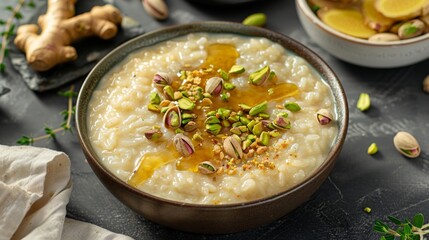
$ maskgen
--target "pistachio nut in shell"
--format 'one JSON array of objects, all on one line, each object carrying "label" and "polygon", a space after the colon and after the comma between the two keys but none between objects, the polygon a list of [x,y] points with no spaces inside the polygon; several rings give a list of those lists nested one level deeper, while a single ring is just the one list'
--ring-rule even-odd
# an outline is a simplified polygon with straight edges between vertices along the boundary
[{"label": "pistachio nut in shell", "polygon": [[195,151],[195,149],[190,138],[181,133],[174,135],[173,142],[175,147],[178,152],[183,156],[188,156],[192,155]]},{"label": "pistachio nut in shell", "polygon": [[320,109],[316,114],[317,119],[320,124],[323,125],[329,124],[333,119],[333,117],[330,111],[326,109]]},{"label": "pistachio nut in shell", "polygon": [[168,74],[163,72],[159,72],[155,74],[152,81],[153,81],[154,86],[162,89],[164,86],[172,84],[170,78]]},{"label": "pistachio nut in shell", "polygon": [[163,20],[167,18],[169,14],[169,12],[168,8],[166,4],[163,0],[142,0],[142,2],[143,6],[147,13],[153,17],[154,18],[159,20]]},{"label": "pistachio nut in shell", "polygon": [[398,35],[400,39],[406,39],[415,37],[420,35],[424,32],[425,28],[425,23],[418,19],[413,19],[401,25],[398,30]]},{"label": "pistachio nut in shell", "polygon": [[223,141],[223,145],[225,153],[230,156],[237,159],[242,159],[243,157],[243,152],[242,150],[240,141],[235,138],[231,136],[229,136]]},{"label": "pistachio nut in shell", "polygon": [[404,131],[400,131],[395,135],[393,140],[395,148],[402,154],[407,157],[410,158],[415,158],[419,156],[421,151],[420,146],[416,139],[409,133]]},{"label": "pistachio nut in shell", "polygon": [[212,174],[216,172],[217,170],[217,168],[209,161],[204,161],[198,164],[198,171],[203,174]]},{"label": "pistachio nut in shell", "polygon": [[180,127],[182,121],[181,117],[181,113],[179,107],[177,106],[171,106],[173,107],[169,107],[168,109],[165,113],[163,119],[164,126],[167,128],[172,128],[174,129]]},{"label": "pistachio nut in shell", "polygon": [[223,79],[219,77],[213,77],[209,79],[206,81],[205,91],[213,96],[219,96],[223,89]]},{"label": "pistachio nut in shell", "polygon": [[429,74],[428,77],[427,75],[423,81],[423,90],[424,92],[429,93]]}]

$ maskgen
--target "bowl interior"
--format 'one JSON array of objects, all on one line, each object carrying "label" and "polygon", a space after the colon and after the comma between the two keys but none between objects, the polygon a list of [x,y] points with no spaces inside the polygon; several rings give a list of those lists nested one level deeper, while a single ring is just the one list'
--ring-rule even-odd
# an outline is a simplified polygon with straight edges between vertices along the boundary
[{"label": "bowl interior", "polygon": [[301,10],[304,15],[310,20],[310,22],[318,26],[318,27],[331,34],[346,41],[361,45],[375,46],[379,46],[381,47],[385,46],[392,47],[396,47],[418,43],[429,40],[429,33],[424,34],[420,36],[413,38],[390,42],[370,42],[367,40],[351,36],[340,32],[330,27],[320,20],[310,7],[307,2],[307,0],[296,0],[296,4],[299,10]]},{"label": "bowl interior", "polygon": [[[340,151],[345,139],[348,125],[348,111],[346,95],[340,82],[335,74],[332,70],[323,60],[310,50],[296,41],[285,36],[266,29],[246,26],[237,23],[219,22],[203,22],[183,25],[179,25],[148,33],[131,40],[120,46],[103,58],[94,68],[89,74],[82,87],[77,102],[77,106],[76,123],[79,136],[83,149],[88,158],[94,159],[95,167],[105,175],[112,179],[126,189],[136,194],[152,199],[162,201],[166,203],[182,207],[187,206],[209,209],[241,208],[244,206],[257,205],[267,201],[273,201],[285,195],[290,194],[312,181],[322,173],[328,170],[330,171]],[[302,183],[284,192],[258,200],[243,203],[219,205],[208,205],[185,203],[162,199],[131,187],[103,167],[103,165],[93,148],[87,134],[88,130],[87,121],[88,104],[93,93],[102,78],[106,74],[132,52],[171,39],[191,33],[197,32],[218,33],[230,33],[245,36],[254,36],[267,38],[274,42],[278,43],[290,51],[306,60],[322,77],[328,86],[332,89],[335,107],[338,118],[338,133],[331,148],[328,156],[325,162],[317,169]]]}]

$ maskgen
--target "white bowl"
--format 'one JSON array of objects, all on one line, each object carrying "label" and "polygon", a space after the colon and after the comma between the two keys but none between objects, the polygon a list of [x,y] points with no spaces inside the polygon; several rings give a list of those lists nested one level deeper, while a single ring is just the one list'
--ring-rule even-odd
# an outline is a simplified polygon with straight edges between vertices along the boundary
[{"label": "white bowl", "polygon": [[410,39],[391,42],[376,43],[350,36],[337,31],[324,24],[313,12],[309,6],[306,0],[296,0],[296,6],[299,18],[305,30],[312,40],[331,54],[336,57],[350,63],[366,67],[381,68],[390,68],[410,65],[429,58],[429,33]]}]

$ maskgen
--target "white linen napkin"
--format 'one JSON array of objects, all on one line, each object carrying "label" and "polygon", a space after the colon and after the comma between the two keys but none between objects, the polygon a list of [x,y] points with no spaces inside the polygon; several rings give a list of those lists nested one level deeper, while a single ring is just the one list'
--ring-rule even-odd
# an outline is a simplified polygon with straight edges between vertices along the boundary
[{"label": "white linen napkin", "polygon": [[66,218],[66,206],[69,200],[71,192],[70,163],[68,156],[61,152],[48,149],[24,146],[15,146],[11,147],[0,145],[0,240],[7,239],[44,239],[51,240],[62,239],[66,240],[71,239],[106,239],[131,240],[132,238],[119,234],[114,233],[94,225]]}]

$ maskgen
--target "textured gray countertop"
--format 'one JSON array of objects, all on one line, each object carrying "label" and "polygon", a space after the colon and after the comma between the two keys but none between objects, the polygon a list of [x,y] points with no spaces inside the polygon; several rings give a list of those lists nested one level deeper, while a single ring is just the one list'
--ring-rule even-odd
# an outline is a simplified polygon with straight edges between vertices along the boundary
[{"label": "textured gray countertop", "polygon": [[[185,233],[169,229],[151,222],[133,212],[113,197],[94,175],[84,157],[75,133],[57,137],[56,141],[40,142],[35,145],[63,151],[70,156],[72,163],[73,192],[67,208],[69,217],[80,220],[90,222],[115,232],[122,233],[138,239],[379,239],[378,235],[373,233],[371,229],[375,219],[384,219],[388,215],[393,215],[399,218],[410,218],[418,211],[429,216],[429,95],[422,91],[422,81],[429,73],[429,59],[411,66],[392,69],[374,69],[355,66],[336,59],[320,48],[306,35],[297,18],[294,1],[276,0],[259,1],[254,4],[242,5],[235,7],[226,6],[218,7],[200,5],[180,0],[167,0],[171,12],[168,21],[156,22],[146,15],[138,0],[124,0],[115,2],[126,10],[127,14],[138,20],[146,31],[157,29],[163,26],[207,20],[222,20],[239,22],[251,13],[264,12],[268,14],[268,23],[266,27],[291,37],[306,45],[318,54],[330,65],[340,78],[347,94],[350,110],[350,119],[348,135],[342,152],[330,176],[308,202],[289,214],[267,226],[235,234],[207,236]],[[57,95],[58,90],[68,90],[70,83],[56,90],[39,93],[31,91],[11,67],[0,79],[0,84],[12,90],[7,94],[0,97],[0,144],[13,145],[20,136],[31,134],[35,136],[43,134],[44,125],[57,126],[63,119],[58,113],[66,108],[66,99]],[[400,129],[411,133],[419,140],[423,154],[417,159],[406,159],[395,150],[393,144],[393,137]],[[356,101],[362,91],[370,94],[372,102],[372,108],[364,113],[356,109]],[[367,148],[372,141],[379,145],[379,153],[373,156],[366,154]],[[78,89],[81,85],[84,77],[72,82]],[[362,210],[367,206],[373,209],[369,215]]]}]

